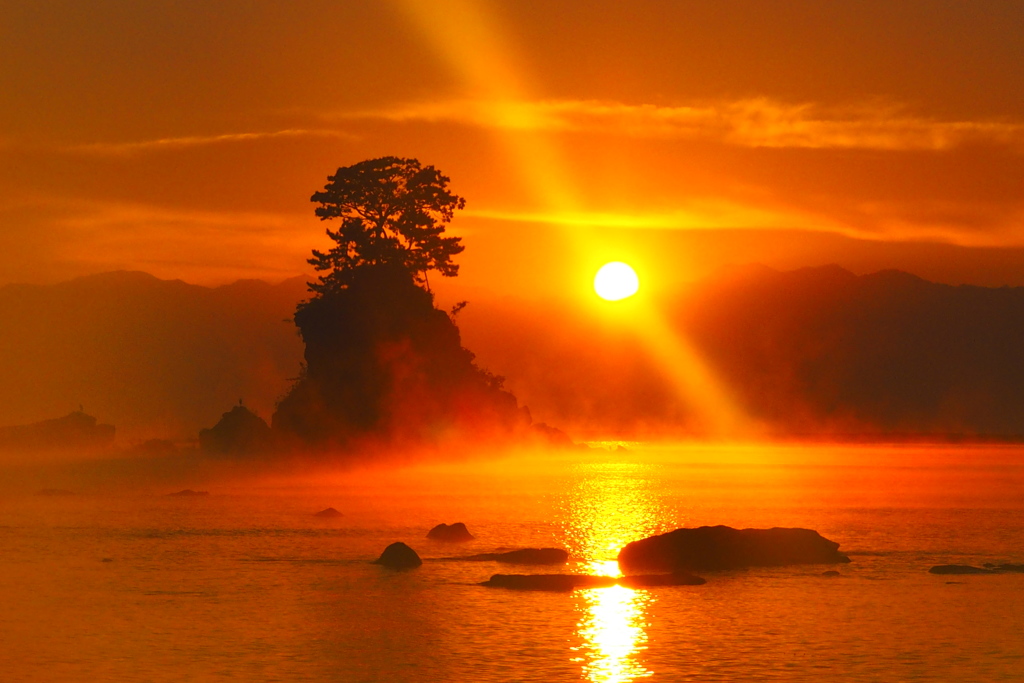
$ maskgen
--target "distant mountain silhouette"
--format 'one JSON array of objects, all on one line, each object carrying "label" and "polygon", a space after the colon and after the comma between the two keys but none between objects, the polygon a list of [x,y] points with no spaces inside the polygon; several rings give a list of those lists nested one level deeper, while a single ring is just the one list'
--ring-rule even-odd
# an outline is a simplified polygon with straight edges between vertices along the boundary
[{"label": "distant mountain silhouette", "polygon": [[81,403],[117,426],[121,440],[194,436],[240,398],[268,415],[298,372],[303,347],[290,320],[297,302],[305,296],[305,278],[294,278],[277,285],[245,280],[214,289],[159,279],[141,272],[116,272],[80,278],[51,286],[17,285],[0,286],[0,424],[27,423],[62,412]]},{"label": "distant mountain silhouette", "polygon": [[[784,272],[753,265],[725,269],[670,300],[655,304],[668,316],[671,326],[689,340],[746,411],[774,434],[868,438],[969,437],[1019,439],[1024,431],[1024,288],[937,285],[902,271],[884,271],[859,277],[835,265]],[[654,437],[666,433],[703,433],[695,408],[674,390],[665,373],[640,341],[647,331],[633,327],[627,318],[590,316],[568,306],[547,311],[514,303],[481,301],[460,316],[465,337],[484,364],[507,376],[507,385],[541,419],[562,425],[580,435]]]},{"label": "distant mountain silhouette", "polygon": [[858,277],[836,265],[783,273],[764,268],[738,268],[701,286],[681,308],[678,320],[726,382],[737,391],[749,411],[783,433],[950,434],[985,436],[1024,436],[1024,288],[991,288],[934,284],[895,269]]},{"label": "distant mountain silhouette", "polygon": [[108,424],[97,424],[97,419],[80,411],[76,411],[60,418],[46,420],[26,425],[0,427],[0,451],[36,452],[41,451],[94,451],[109,448],[113,443],[116,428]]},{"label": "distant mountain silhouette", "polygon": [[[859,435],[868,438],[957,435],[1017,439],[1024,434],[1024,289],[939,285],[896,270],[858,276],[834,266],[783,272],[752,266],[722,272],[661,307],[729,387],[745,410],[780,435]],[[295,419],[299,395],[313,387],[294,382],[303,360],[303,343],[292,321],[296,303],[308,297],[303,277],[272,286],[249,280],[214,289],[124,272],[87,277],[51,286],[10,285],[0,288],[0,424],[29,424],[81,404],[116,426],[121,440],[193,437],[241,399],[258,415],[273,415],[278,401],[293,392],[276,420]],[[463,344],[475,353],[478,364],[507,377],[505,386],[541,420],[565,427],[577,435],[655,435],[664,431],[700,433],[693,408],[675,393],[662,368],[650,357],[627,321],[597,318],[574,306],[525,304],[477,297],[459,317],[459,330],[444,330],[443,312],[425,316],[423,324],[457,356]],[[310,328],[308,367],[345,365],[317,347],[334,332]],[[382,394],[347,415],[368,425],[384,418]],[[399,363],[411,348],[397,344],[392,362]],[[349,370],[380,371],[379,367],[349,363]],[[417,407],[411,391],[409,403],[391,416]],[[358,340],[348,340],[358,358]]]}]

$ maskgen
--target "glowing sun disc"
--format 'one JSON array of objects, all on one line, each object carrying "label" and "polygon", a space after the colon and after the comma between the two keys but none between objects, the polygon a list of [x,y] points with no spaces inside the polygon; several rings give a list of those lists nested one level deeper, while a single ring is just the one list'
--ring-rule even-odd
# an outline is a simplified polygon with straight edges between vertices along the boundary
[{"label": "glowing sun disc", "polygon": [[610,301],[615,301],[627,298],[635,294],[639,287],[639,280],[635,271],[628,264],[621,262],[610,262],[600,268],[594,278],[594,289],[600,298]]}]

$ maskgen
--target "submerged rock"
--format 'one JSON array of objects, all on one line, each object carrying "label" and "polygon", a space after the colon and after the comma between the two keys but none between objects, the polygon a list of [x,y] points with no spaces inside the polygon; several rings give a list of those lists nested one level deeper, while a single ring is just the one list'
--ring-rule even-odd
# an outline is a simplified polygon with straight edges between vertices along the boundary
[{"label": "submerged rock", "polygon": [[486,553],[460,558],[469,561],[494,561],[509,564],[532,565],[546,565],[563,564],[568,561],[569,555],[567,551],[557,548],[526,548],[502,553]]},{"label": "submerged rock", "polygon": [[577,588],[584,588],[603,587],[615,585],[616,581],[615,577],[568,574],[532,574],[528,575],[512,574],[495,574],[487,581],[482,583],[483,586],[521,590],[544,591],[571,591]]},{"label": "submerged rock", "polygon": [[933,566],[929,571],[929,573],[941,575],[958,575],[981,574],[988,574],[997,573],[993,570],[966,565],[953,565],[943,565]]},{"label": "submerged rock", "polygon": [[829,570],[822,572],[821,576],[826,577],[839,577],[843,575],[840,572],[835,570]]},{"label": "submerged rock", "polygon": [[480,585],[517,590],[546,591],[570,591],[580,588],[595,588],[619,585],[635,588],[660,586],[701,585],[707,582],[702,578],[691,574],[680,573],[676,574],[638,575],[621,577],[599,576],[572,574],[533,574],[527,575],[511,574],[496,574]]},{"label": "submerged rock", "polygon": [[329,507],[314,514],[314,516],[322,518],[336,518],[344,515],[333,507]]},{"label": "submerged rock", "polygon": [[633,588],[666,586],[701,585],[706,583],[705,579],[699,576],[685,572],[677,572],[668,574],[654,574],[625,576],[616,580],[616,584]]},{"label": "submerged rock", "polygon": [[197,491],[190,489],[186,489],[180,491],[167,494],[169,496],[184,497],[205,496],[209,495],[208,491]]},{"label": "submerged rock", "polygon": [[457,522],[450,525],[442,523],[432,528],[427,535],[428,539],[445,542],[460,542],[472,540],[475,538],[468,530],[465,524],[461,522]]},{"label": "submerged rock", "polygon": [[414,550],[403,542],[396,542],[387,546],[379,558],[372,563],[377,564],[394,569],[406,569],[418,567],[422,564],[422,560]]},{"label": "submerged rock", "polygon": [[674,572],[692,570],[719,570],[763,566],[782,566],[798,564],[830,564],[851,562],[845,554],[838,552],[839,544],[824,538],[814,530],[797,528],[737,529],[721,525],[712,527],[684,528],[627,544],[618,555],[619,566],[626,571]]}]

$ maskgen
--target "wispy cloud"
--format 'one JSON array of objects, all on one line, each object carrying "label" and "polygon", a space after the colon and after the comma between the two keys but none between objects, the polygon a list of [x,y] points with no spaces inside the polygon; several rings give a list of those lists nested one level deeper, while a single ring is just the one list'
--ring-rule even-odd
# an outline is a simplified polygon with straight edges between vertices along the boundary
[{"label": "wispy cloud", "polygon": [[760,206],[724,199],[703,198],[682,201],[674,210],[658,212],[633,212],[623,213],[584,211],[572,212],[547,212],[484,210],[466,209],[465,218],[508,222],[533,223],[570,227],[662,230],[771,229],[820,231],[824,230],[845,234],[852,237],[864,237],[867,233],[819,215],[793,208]]},{"label": "wispy cloud", "polygon": [[344,118],[376,118],[393,121],[454,122],[482,127],[519,130],[599,132],[637,137],[674,138],[708,138],[739,146],[777,148],[912,150],[945,150],[973,140],[1024,148],[1024,123],[1009,121],[940,121],[912,115],[896,107],[869,106],[844,108],[829,108],[813,104],[787,104],[761,98],[689,106],[664,106],[583,100],[531,101],[495,101],[461,100],[412,104],[384,110],[340,115]]},{"label": "wispy cloud", "polygon": [[313,137],[355,140],[359,137],[349,132],[332,129],[318,129],[291,128],[266,132],[251,132],[171,137],[137,141],[121,142],[103,142],[75,145],[67,149],[76,152],[109,155],[127,155],[162,150],[172,150],[233,143],[259,141],[280,138],[306,138]]}]

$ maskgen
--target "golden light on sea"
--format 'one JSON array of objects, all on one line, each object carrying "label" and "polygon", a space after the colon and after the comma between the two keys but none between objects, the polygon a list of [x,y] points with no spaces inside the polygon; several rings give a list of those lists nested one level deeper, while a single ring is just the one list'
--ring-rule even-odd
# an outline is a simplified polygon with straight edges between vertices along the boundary
[{"label": "golden light on sea", "polygon": [[[672,521],[658,499],[654,490],[656,474],[651,465],[631,462],[581,463],[576,483],[566,495],[562,508],[564,513],[563,531],[570,553],[581,562],[581,569],[592,575],[621,576],[616,557],[621,547],[630,542],[663,531]],[[639,656],[646,647],[646,613],[655,598],[649,591],[617,586],[576,591],[581,617],[576,628],[581,642],[573,659],[581,664],[584,678],[595,683],[631,681],[653,675]]]}]

